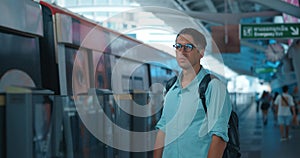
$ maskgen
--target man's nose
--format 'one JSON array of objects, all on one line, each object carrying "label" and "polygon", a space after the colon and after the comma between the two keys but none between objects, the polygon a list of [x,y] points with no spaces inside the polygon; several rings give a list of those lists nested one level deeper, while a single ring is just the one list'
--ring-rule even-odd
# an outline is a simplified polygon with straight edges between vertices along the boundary
[{"label": "man's nose", "polygon": [[186,56],[187,52],[185,51],[184,47],[181,48],[176,51],[185,56]]}]

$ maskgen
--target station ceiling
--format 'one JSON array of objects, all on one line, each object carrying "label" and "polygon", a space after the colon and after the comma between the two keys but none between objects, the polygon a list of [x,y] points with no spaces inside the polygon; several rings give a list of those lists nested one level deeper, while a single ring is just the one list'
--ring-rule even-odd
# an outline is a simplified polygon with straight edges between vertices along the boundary
[{"label": "station ceiling", "polygon": [[[255,39],[253,40],[239,39],[239,24],[274,24],[275,17],[282,17],[283,13],[299,18],[300,18],[300,8],[288,3],[283,0],[149,0],[137,0],[135,1],[143,6],[151,6],[164,7],[177,10],[191,17],[199,26],[204,27],[211,32],[212,36],[216,33],[214,28],[222,28],[226,29],[227,39],[225,47],[232,47],[232,43],[228,42],[228,38],[237,38],[239,50],[226,50],[222,52],[222,57],[224,64],[239,74],[243,74],[257,77],[265,81],[270,81],[276,77],[276,72],[280,65],[284,51],[285,52],[288,45],[288,39],[283,38],[277,39]],[[162,10],[158,11],[153,11],[154,15],[161,19],[167,24],[176,30],[185,23],[183,18],[182,20],[176,16],[171,16]],[[274,44],[278,43],[283,49],[279,49],[279,53],[272,48],[271,53],[268,49],[269,43]],[[289,2],[294,0],[285,0]],[[271,54],[273,58],[269,58]],[[224,49],[220,48],[221,52]]]}]

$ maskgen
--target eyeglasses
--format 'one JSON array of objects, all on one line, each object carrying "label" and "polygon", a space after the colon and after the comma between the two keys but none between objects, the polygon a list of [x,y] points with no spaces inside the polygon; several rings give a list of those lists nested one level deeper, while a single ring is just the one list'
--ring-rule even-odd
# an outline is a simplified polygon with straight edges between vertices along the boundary
[{"label": "eyeglasses", "polygon": [[183,45],[178,43],[174,44],[173,46],[176,50],[180,50],[181,48],[185,48],[183,49],[185,52],[189,52],[192,51],[195,46],[192,44],[187,44]]}]

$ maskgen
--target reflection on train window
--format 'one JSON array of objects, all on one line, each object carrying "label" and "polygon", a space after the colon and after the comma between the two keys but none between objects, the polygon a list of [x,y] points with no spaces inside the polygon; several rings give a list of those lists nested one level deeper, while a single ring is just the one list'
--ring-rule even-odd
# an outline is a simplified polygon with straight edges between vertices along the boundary
[{"label": "reflection on train window", "polygon": [[151,77],[152,84],[155,83],[160,83],[164,85],[165,85],[168,80],[169,79],[176,74],[175,73],[175,72],[167,68],[154,65],[150,65],[150,69]]},{"label": "reflection on train window", "polygon": [[106,89],[109,88],[109,81],[108,77],[110,73],[111,69],[110,64],[110,56],[102,52],[97,51],[93,51],[93,56],[95,79],[95,87],[98,88]]},{"label": "reflection on train window", "polygon": [[99,88],[103,88],[104,86],[103,82],[104,84],[103,77],[100,73],[97,77],[97,84],[98,82],[97,87]]},{"label": "reflection on train window", "polygon": [[68,94],[72,94],[72,90],[68,87],[72,87],[72,83],[67,81],[71,81],[72,79],[72,72],[74,63],[76,56],[76,50],[71,48],[66,48],[66,70],[67,84],[67,88]]},{"label": "reflection on train window", "polygon": [[0,50],[1,55],[0,60],[1,65],[0,68],[0,78],[5,74],[7,70],[12,69],[17,69],[22,71],[29,75],[37,86],[41,86],[41,75],[40,56],[40,52],[38,43],[38,39],[36,38],[27,37],[15,34],[12,34],[0,32],[0,41],[1,45]]},{"label": "reflection on train window", "polygon": [[143,78],[141,77],[134,77],[133,83],[132,83],[134,91],[135,90],[143,90],[144,85],[143,80]]},{"label": "reflection on train window", "polygon": [[78,70],[76,73],[76,76],[75,76],[77,79],[79,84],[83,85],[84,83],[84,79],[82,70]]},{"label": "reflection on train window", "polygon": [[77,94],[79,93],[83,93],[87,92],[89,87],[90,87],[89,82],[89,78],[88,59],[87,50],[82,50],[84,49],[79,50],[72,48],[66,47],[66,70],[67,84],[67,88],[68,94],[72,94],[72,90],[74,90]]},{"label": "reflection on train window", "polygon": [[121,82],[122,86],[123,92],[129,92],[127,91],[132,90],[131,80],[131,76],[128,76],[122,75],[122,84]]},{"label": "reflection on train window", "polygon": [[122,86],[123,92],[126,92],[134,90],[144,90],[144,82],[142,77],[138,77],[136,76],[134,77],[130,76],[122,75]]}]

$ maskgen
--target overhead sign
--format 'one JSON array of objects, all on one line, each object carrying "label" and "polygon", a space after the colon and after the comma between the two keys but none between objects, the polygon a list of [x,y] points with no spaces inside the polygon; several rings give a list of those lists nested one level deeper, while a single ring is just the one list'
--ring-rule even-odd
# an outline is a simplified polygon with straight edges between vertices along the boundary
[{"label": "overhead sign", "polygon": [[240,24],[240,38],[243,39],[264,39],[283,38],[300,38],[300,23],[284,23],[280,24]]},{"label": "overhead sign", "polygon": [[257,68],[255,69],[255,73],[259,74],[268,73],[273,73],[277,72],[277,69],[275,68],[268,67],[266,68]]}]

